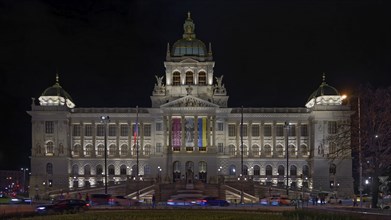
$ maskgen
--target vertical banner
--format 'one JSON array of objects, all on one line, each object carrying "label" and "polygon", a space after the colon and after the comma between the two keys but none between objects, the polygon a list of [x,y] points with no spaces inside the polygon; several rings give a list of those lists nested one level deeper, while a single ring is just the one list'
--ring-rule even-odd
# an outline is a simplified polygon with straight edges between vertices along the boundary
[{"label": "vertical banner", "polygon": [[204,118],[198,118],[198,147],[206,147],[207,145],[207,138],[206,140],[207,133],[207,129],[206,125],[207,125],[205,116]]},{"label": "vertical banner", "polygon": [[179,118],[172,118],[172,146],[175,147],[180,147],[181,145],[181,119]]},{"label": "vertical banner", "polygon": [[194,147],[194,118],[186,118],[185,121],[185,146],[190,147]]}]

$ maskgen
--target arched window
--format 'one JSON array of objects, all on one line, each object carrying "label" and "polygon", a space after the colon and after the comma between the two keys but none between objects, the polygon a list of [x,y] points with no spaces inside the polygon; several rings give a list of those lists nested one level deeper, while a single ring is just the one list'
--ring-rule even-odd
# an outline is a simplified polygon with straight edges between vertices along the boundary
[{"label": "arched window", "polygon": [[174,72],[173,75],[173,85],[175,86],[176,85],[180,85],[181,84],[180,81],[180,73],[178,72]]},{"label": "arched window", "polygon": [[271,165],[267,165],[265,169],[265,172],[266,176],[272,176],[272,166]]},{"label": "arched window", "polygon": [[127,175],[127,166],[125,165],[121,165],[120,168],[120,175]]},{"label": "arched window", "polygon": [[278,175],[280,176],[284,176],[285,174],[285,170],[284,166],[280,165],[278,167]]},{"label": "arched window", "polygon": [[253,156],[259,156],[259,146],[255,145],[253,145],[252,148],[252,152]]},{"label": "arched window", "polygon": [[103,169],[102,165],[97,165],[96,168],[96,175],[103,175]]},{"label": "arched window", "polygon": [[290,168],[290,176],[297,176],[297,167],[295,165],[291,165]]},{"label": "arched window", "polygon": [[172,171],[176,172],[180,172],[181,168],[181,163],[179,161],[175,161],[173,166],[174,170]]},{"label": "arched window", "polygon": [[[245,145],[243,145],[243,154],[244,156],[248,156],[248,147]],[[240,150],[241,150],[241,149],[240,148]]]},{"label": "arched window", "polygon": [[235,165],[230,165],[229,170],[229,175],[234,176],[236,175],[236,169]]},{"label": "arched window", "polygon": [[229,145],[228,149],[229,147],[229,154],[230,156],[234,156],[235,154],[235,146],[233,145]]},{"label": "arched window", "polygon": [[304,169],[302,171],[304,179],[306,177],[309,177],[309,167],[306,165],[304,165],[302,169]]},{"label": "arched window", "polygon": [[87,157],[91,157],[93,153],[93,146],[91,144],[87,144],[89,145],[85,146],[85,156]]},{"label": "arched window", "polygon": [[79,172],[79,168],[78,165],[74,164],[72,167],[72,176],[78,176]]},{"label": "arched window", "polygon": [[201,85],[206,85],[206,73],[204,72],[199,72],[198,84]]},{"label": "arched window", "polygon": [[148,144],[144,146],[144,155],[146,156],[150,156],[151,152],[151,145]]},{"label": "arched window", "polygon": [[54,153],[54,146],[53,142],[50,141],[46,143],[46,154],[49,155],[53,155]]},{"label": "arched window", "polygon": [[126,156],[128,153],[128,146],[125,144],[124,143],[121,147],[121,156]]},{"label": "arched window", "polygon": [[91,175],[91,169],[90,165],[85,165],[84,168],[84,175],[88,175],[86,176]]},{"label": "arched window", "polygon": [[301,148],[301,152],[302,156],[308,156],[308,149],[306,145],[301,145],[300,148]]},{"label": "arched window", "polygon": [[329,173],[335,175],[336,173],[336,165],[334,164],[330,164],[329,171]]},{"label": "arched window", "polygon": [[260,166],[256,165],[254,167],[254,176],[259,176],[260,174]]},{"label": "arched window", "polygon": [[288,145],[289,155],[290,156],[295,156],[296,154],[296,149],[294,145]]},{"label": "arched window", "polygon": [[243,171],[242,172],[243,176],[247,176],[248,174],[248,167],[245,165],[243,165]]},{"label": "arched window", "polygon": [[264,149],[265,156],[269,156],[269,158],[272,154],[271,146],[270,145],[266,145],[265,144]]},{"label": "arched window", "polygon": [[188,85],[192,85],[194,84],[194,80],[193,73],[191,72],[186,72],[185,84]]},{"label": "arched window", "polygon": [[115,175],[115,169],[114,165],[109,165],[108,168],[108,174],[111,175]]},{"label": "arched window", "polygon": [[113,144],[109,146],[109,156],[115,156],[116,154],[117,149],[116,145]]},{"label": "arched window", "polygon": [[105,152],[105,149],[103,145],[101,143],[99,146],[98,144],[97,151],[98,149],[97,154],[99,156],[103,156]]},{"label": "arched window", "polygon": [[46,174],[52,175],[53,173],[53,167],[52,163],[47,163],[46,166]]},{"label": "arched window", "polygon": [[282,157],[283,155],[283,149],[282,145],[277,145],[276,148],[276,154],[278,157]]},{"label": "arched window", "polygon": [[77,144],[75,146],[74,144],[73,152],[73,156],[80,156],[81,145]]}]

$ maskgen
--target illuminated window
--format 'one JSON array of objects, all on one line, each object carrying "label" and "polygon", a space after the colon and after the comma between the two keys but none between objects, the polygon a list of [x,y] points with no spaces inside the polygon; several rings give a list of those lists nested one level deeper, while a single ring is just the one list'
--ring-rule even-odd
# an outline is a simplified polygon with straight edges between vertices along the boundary
[{"label": "illuminated window", "polygon": [[283,149],[282,145],[277,145],[276,148],[276,155],[280,157],[284,156],[283,155]]},{"label": "illuminated window", "polygon": [[128,146],[125,144],[124,143],[121,147],[121,156],[126,156],[128,153]]},{"label": "illuminated window", "polygon": [[46,148],[46,153],[49,155],[53,155],[54,151],[54,146],[53,142],[49,141],[48,143],[47,141]]},{"label": "illuminated window", "polygon": [[104,155],[105,149],[103,145],[101,143],[99,146],[98,144],[97,151],[97,155],[99,156],[103,156]]},{"label": "illuminated window", "polygon": [[252,148],[252,152],[253,156],[259,156],[259,152],[260,154],[259,150],[259,146],[255,145],[253,145]]},{"label": "illuminated window", "polygon": [[149,156],[151,153],[151,145],[145,145],[144,148],[144,154],[145,156]]},{"label": "illuminated window", "polygon": [[301,136],[306,137],[308,136],[308,125],[301,125]]},{"label": "illuminated window", "polygon": [[276,136],[281,136],[279,137],[284,136],[284,126],[282,125],[277,125],[276,128]]},{"label": "illuminated window", "polygon": [[97,126],[97,136],[104,136],[105,134],[105,125],[101,124],[100,124],[98,125]]},{"label": "illuminated window", "polygon": [[206,85],[206,73],[204,72],[200,72],[199,75],[199,79],[198,84],[201,85]]},{"label": "illuminated window", "polygon": [[180,73],[178,72],[174,72],[173,75],[173,85],[175,86],[176,85],[180,85]]},{"label": "illuminated window", "polygon": [[86,146],[85,149],[85,156],[90,157],[93,155],[93,146],[90,144]]},{"label": "illuminated window", "polygon": [[193,73],[191,72],[186,72],[186,76],[185,81],[186,79],[185,83],[186,85],[190,85],[194,84],[194,80]]}]

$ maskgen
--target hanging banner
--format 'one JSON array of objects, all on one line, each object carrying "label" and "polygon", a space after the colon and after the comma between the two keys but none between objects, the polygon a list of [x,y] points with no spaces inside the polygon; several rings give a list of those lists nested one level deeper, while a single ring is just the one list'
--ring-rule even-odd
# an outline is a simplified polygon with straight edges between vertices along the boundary
[{"label": "hanging banner", "polygon": [[172,146],[175,147],[181,147],[181,119],[179,118],[173,118],[172,121]]},{"label": "hanging banner", "polygon": [[206,118],[198,118],[198,147],[205,147],[207,146],[207,142],[206,135],[207,135]]},{"label": "hanging banner", "polygon": [[194,147],[194,118],[185,118],[185,146],[188,147]]}]

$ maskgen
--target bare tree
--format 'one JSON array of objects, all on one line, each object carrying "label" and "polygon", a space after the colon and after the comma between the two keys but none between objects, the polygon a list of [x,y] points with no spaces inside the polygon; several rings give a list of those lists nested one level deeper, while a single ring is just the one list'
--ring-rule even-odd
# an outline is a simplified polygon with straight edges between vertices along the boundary
[{"label": "bare tree", "polygon": [[358,166],[355,167],[357,172],[361,172],[359,162],[364,169],[365,175],[372,177],[371,189],[372,197],[372,207],[377,207],[379,192],[379,176],[385,175],[390,172],[391,160],[391,87],[385,88],[374,88],[369,85],[360,86],[357,96],[350,98],[349,104],[352,106],[353,113],[350,121],[339,121],[337,132],[328,136],[327,140],[329,144],[329,151],[328,158],[332,161],[337,161],[343,159],[347,159],[353,156],[356,160]]}]

